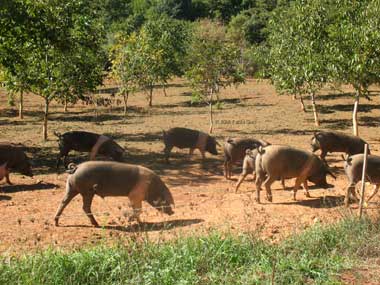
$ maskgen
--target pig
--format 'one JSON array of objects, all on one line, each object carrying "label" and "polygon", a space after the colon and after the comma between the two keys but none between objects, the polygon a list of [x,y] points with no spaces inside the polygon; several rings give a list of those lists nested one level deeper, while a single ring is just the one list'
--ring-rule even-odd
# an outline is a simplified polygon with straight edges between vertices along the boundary
[{"label": "pig", "polygon": [[[252,150],[247,148],[243,163],[243,169],[241,174],[235,187],[235,192],[236,194],[241,184],[244,180],[248,174],[252,174],[254,180],[256,179],[255,166],[255,161],[258,154],[258,150],[256,149]],[[286,189],[285,182],[283,178],[281,178],[281,182],[284,190]]]},{"label": "pig", "polygon": [[60,217],[64,209],[76,195],[81,194],[83,201],[83,209],[93,226],[98,227],[99,225],[95,219],[91,211],[91,204],[95,194],[103,198],[107,196],[128,196],[133,209],[133,214],[129,219],[140,221],[139,217],[142,206],[142,201],[146,201],[151,205],[166,214],[171,215],[174,213],[171,206],[175,204],[173,198],[168,188],[160,178],[151,170],[141,166],[122,163],[111,161],[88,161],[77,166],[72,163],[69,166],[69,174],[66,184],[66,193],[55,215],[55,225],[58,226]]},{"label": "pig", "polygon": [[356,136],[349,135],[337,132],[316,132],[311,139],[311,148],[313,153],[320,149],[321,151],[320,158],[325,161],[325,158],[328,152],[343,152],[349,155],[359,154],[364,152],[364,145],[368,143],[360,138]]},{"label": "pig", "polygon": [[[21,174],[25,175],[29,177],[33,177],[33,174],[30,161],[26,154],[23,152],[24,147],[16,144],[8,143],[0,143],[0,164],[3,165],[3,173],[5,177],[8,184],[12,185],[9,176],[10,172],[17,172]],[[4,166],[5,162],[7,164]]]},{"label": "pig", "polygon": [[206,151],[214,155],[218,155],[216,145],[220,145],[215,139],[215,138],[207,134],[197,130],[192,130],[192,129],[176,127],[177,128],[172,128],[167,131],[163,131],[163,139],[165,146],[164,151],[166,163],[169,163],[169,158],[172,148],[175,147],[182,149],[185,148],[189,148],[190,155],[193,154],[194,150],[198,148],[201,153],[203,159],[205,159],[205,153]]},{"label": "pig", "polygon": [[58,137],[59,141],[59,154],[57,159],[56,168],[58,169],[61,162],[62,156],[65,168],[67,164],[67,159],[68,153],[72,150],[84,152],[90,152],[89,160],[95,160],[95,158],[98,153],[112,158],[113,159],[120,162],[122,161],[125,150],[113,140],[106,136],[84,131],[72,131],[62,134],[55,132],[53,133]]},{"label": "pig", "polygon": [[226,179],[230,179],[232,174],[232,164],[241,164],[245,156],[247,149],[254,149],[260,146],[265,146],[270,144],[266,141],[246,138],[229,138],[225,141],[224,148],[224,170]]},{"label": "pig", "polygon": [[[344,168],[349,181],[349,184],[346,190],[345,201],[345,205],[348,207],[351,193],[356,200],[358,200],[355,193],[355,187],[358,182],[362,180],[363,162],[364,158],[364,154],[357,154],[352,156],[349,156],[345,159]],[[375,186],[367,201],[368,202],[375,196],[378,191],[380,184],[380,157],[373,155],[367,155],[367,164],[366,175],[365,179]]]},{"label": "pig", "polygon": [[266,189],[266,194],[268,201],[272,202],[271,184],[280,178],[296,178],[295,185],[293,191],[293,200],[296,200],[296,192],[302,183],[304,186],[306,197],[310,197],[308,190],[308,180],[315,184],[324,188],[328,188],[330,186],[326,180],[326,175],[328,174],[335,178],[334,174],[328,169],[327,165],[314,154],[310,152],[294,148],[289,146],[277,145],[271,145],[257,149],[259,153],[256,159],[255,163],[256,171],[256,201],[260,204],[260,192],[263,181]]}]

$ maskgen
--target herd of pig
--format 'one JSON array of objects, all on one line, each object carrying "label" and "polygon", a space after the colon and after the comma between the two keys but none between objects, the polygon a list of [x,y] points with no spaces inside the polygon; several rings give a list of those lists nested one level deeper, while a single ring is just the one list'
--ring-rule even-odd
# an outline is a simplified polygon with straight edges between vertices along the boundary
[{"label": "herd of pig", "polygon": [[[174,200],[168,188],[162,180],[151,170],[142,166],[123,163],[124,149],[109,137],[93,133],[81,131],[71,131],[63,134],[55,133],[59,142],[59,153],[56,166],[58,170],[63,157],[63,163],[69,174],[66,183],[66,193],[55,215],[55,223],[58,227],[59,219],[64,209],[75,196],[81,194],[83,201],[83,209],[93,226],[99,226],[91,211],[91,204],[94,196],[128,196],[133,209],[133,213],[129,220],[139,220],[143,200],[147,202],[160,211],[169,215],[173,213]],[[267,200],[272,202],[272,195],[271,186],[275,180],[281,180],[284,189],[286,179],[296,178],[293,190],[293,199],[296,200],[297,190],[303,185],[306,197],[310,197],[308,185],[309,181],[320,187],[326,188],[331,186],[326,181],[326,175],[335,176],[329,168],[325,159],[327,153],[336,152],[346,153],[347,157],[343,157],[345,171],[349,181],[345,199],[347,207],[351,198],[357,199],[355,192],[355,186],[361,180],[364,156],[365,141],[358,137],[335,132],[317,132],[312,136],[311,141],[312,152],[307,151],[284,145],[275,145],[263,140],[258,140],[250,138],[230,138],[226,140],[223,147],[224,153],[224,173],[227,180],[231,178],[233,165],[242,165],[242,172],[236,185],[236,192],[248,174],[254,174],[256,187],[256,201],[260,204],[260,192],[262,184],[264,184]],[[188,148],[191,155],[197,148],[205,159],[205,152],[218,155],[217,145],[221,146],[214,137],[202,132],[185,128],[174,128],[163,132],[164,152],[166,163],[169,163],[170,153],[174,146],[181,149]],[[7,183],[11,184],[9,177],[11,171],[18,172],[27,176],[32,176],[31,164],[24,152],[25,146],[9,143],[0,143],[0,181],[5,177]],[[366,180],[375,186],[368,201],[377,193],[380,185],[380,156],[371,155],[368,148]],[[73,163],[67,164],[67,156],[71,150],[90,153],[90,160],[77,166]],[[94,160],[99,153],[110,158],[114,161],[106,161]],[[315,153],[318,149],[321,153],[319,158]]]}]

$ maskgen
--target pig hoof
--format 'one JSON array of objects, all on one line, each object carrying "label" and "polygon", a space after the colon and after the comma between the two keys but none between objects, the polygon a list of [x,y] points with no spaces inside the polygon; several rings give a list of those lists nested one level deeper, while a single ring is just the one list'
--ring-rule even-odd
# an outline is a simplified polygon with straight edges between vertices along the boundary
[{"label": "pig hoof", "polygon": [[270,203],[271,202],[273,201],[272,196],[268,196],[267,199]]}]

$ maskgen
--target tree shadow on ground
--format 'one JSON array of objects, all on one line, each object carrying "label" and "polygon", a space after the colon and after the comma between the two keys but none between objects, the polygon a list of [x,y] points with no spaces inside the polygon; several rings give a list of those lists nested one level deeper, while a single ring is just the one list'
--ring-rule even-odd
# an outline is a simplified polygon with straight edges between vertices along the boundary
[{"label": "tree shadow on ground", "polygon": [[344,196],[323,196],[325,197],[314,198],[310,198],[306,200],[302,200],[290,202],[273,203],[275,204],[280,205],[298,205],[313,208],[333,208],[341,206],[344,204]]},{"label": "tree shadow on ground", "polygon": [[10,185],[4,186],[2,187],[4,191],[4,192],[9,193],[21,192],[25,191],[44,190],[51,190],[59,186],[55,185],[57,184],[47,183],[35,183],[33,184],[28,184],[14,185]]},{"label": "tree shadow on ground", "polygon": [[106,226],[104,227],[105,229],[116,230],[127,232],[146,232],[161,231],[165,231],[177,228],[191,226],[189,225],[198,224],[204,222],[204,220],[202,219],[176,219],[178,220],[173,220],[161,222],[145,222],[134,224],[129,225],[125,227],[119,226]]},{"label": "tree shadow on ground", "polygon": [[353,93],[349,92],[345,92],[343,93],[334,93],[318,96],[318,99],[316,100],[321,101],[332,100],[348,98],[353,98]]},{"label": "tree shadow on ground", "polygon": [[299,136],[302,135],[312,135],[315,131],[314,129],[300,130],[299,130],[284,128],[284,129],[264,130],[258,130],[247,132],[243,130],[237,130],[233,133],[235,133],[238,135],[252,136],[253,135],[271,135],[286,134]]},{"label": "tree shadow on ground", "polygon": [[[353,110],[353,105],[349,104],[338,104],[334,105],[320,105],[319,112],[322,114],[328,114],[338,112],[352,112]],[[374,110],[379,110],[380,106],[379,105],[369,104],[359,104],[358,112],[361,113],[366,113],[370,112]]]},{"label": "tree shadow on ground", "polygon": [[[162,231],[174,229],[176,228],[189,226],[195,224],[199,224],[205,221],[202,219],[176,219],[178,220],[173,220],[161,222],[142,222],[138,224],[133,224],[125,226],[118,225],[114,226],[106,225],[108,226],[102,226],[98,228],[104,229],[120,231],[125,232],[143,232]],[[60,225],[60,227],[67,228],[75,227],[76,228],[94,228],[90,225]]]},{"label": "tree shadow on ground", "polygon": [[[12,199],[13,198],[7,195],[0,195],[0,201],[8,201]],[[1,186],[0,189],[1,190],[2,190]]]},{"label": "tree shadow on ground", "polygon": [[359,122],[368,127],[379,127],[380,125],[380,118],[376,117],[363,116],[359,118]]},{"label": "tree shadow on ground", "polygon": [[206,154],[207,158],[203,161],[200,155],[196,152],[191,156],[186,152],[176,153],[172,152],[169,165],[166,162],[163,152],[147,152],[133,147],[128,154],[125,161],[133,164],[142,165],[151,169],[164,178],[168,185],[173,186],[191,185],[195,186],[202,185],[218,181],[218,176],[223,175],[222,168],[222,162],[221,160]]},{"label": "tree shadow on ground", "polygon": [[[130,134],[120,133],[104,133],[104,135],[108,136],[114,139],[115,140],[119,140],[126,143],[131,142],[146,142],[159,141],[163,141],[163,133],[164,132],[161,131],[157,132],[137,133]],[[163,147],[164,149],[164,144]]]},{"label": "tree shadow on ground", "polygon": [[324,119],[320,121],[321,125],[323,125],[326,127],[324,128],[335,130],[341,130],[349,128],[352,126],[352,121],[349,119]]}]

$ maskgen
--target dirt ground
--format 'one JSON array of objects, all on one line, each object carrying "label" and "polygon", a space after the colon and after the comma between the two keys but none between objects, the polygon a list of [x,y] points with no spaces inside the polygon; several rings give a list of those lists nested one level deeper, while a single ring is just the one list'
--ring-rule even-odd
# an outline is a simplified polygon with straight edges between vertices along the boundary
[{"label": "dirt ground", "polygon": [[[68,114],[63,112],[63,107],[55,103],[50,107],[49,139],[46,143],[41,140],[43,104],[41,98],[34,95],[26,96],[24,120],[19,120],[15,109],[8,106],[4,90],[0,92],[0,120],[1,140],[24,144],[29,147],[29,154],[34,164],[34,179],[17,174],[11,174],[12,185],[1,184],[3,192],[0,196],[0,252],[4,255],[11,255],[49,247],[58,247],[68,249],[93,244],[105,239],[109,242],[140,238],[157,238],[165,240],[173,237],[202,234],[216,229],[238,233],[249,232],[276,242],[291,234],[299,232],[314,224],[335,222],[345,216],[357,214],[357,204],[347,209],[342,206],[344,190],[347,183],[340,154],[328,155],[328,161],[337,177],[336,181],[329,177],[327,181],[335,186],[330,189],[311,188],[311,198],[306,198],[301,189],[297,201],[293,201],[290,189],[294,181],[287,180],[288,191],[283,191],[279,182],[273,184],[273,203],[268,203],[262,193],[263,204],[256,204],[253,199],[255,189],[251,176],[240,188],[239,193],[234,193],[234,188],[240,169],[236,167],[233,181],[224,180],[222,169],[223,159],[222,151],[218,156],[209,155],[203,163],[199,153],[189,156],[186,150],[174,150],[170,166],[164,163],[163,156],[162,129],[179,126],[208,131],[208,107],[201,104],[191,106],[190,90],[182,80],[176,80],[170,86],[165,97],[161,89],[156,89],[153,100],[154,106],[150,110],[143,94],[136,94],[130,98],[128,115],[123,118],[122,107],[100,108],[96,119],[93,107],[80,104],[70,106]],[[102,228],[93,228],[82,210],[81,197],[76,197],[66,209],[60,220],[61,227],[55,227],[53,223],[54,214],[64,194],[64,186],[67,174],[62,171],[58,175],[54,167],[58,149],[53,130],[61,132],[72,130],[85,130],[109,135],[128,150],[125,162],[143,165],[153,169],[162,177],[172,191],[176,204],[174,216],[163,216],[146,204],[142,215],[143,225],[131,224],[126,221],[131,209],[127,198],[95,198],[92,209]],[[310,150],[310,138],[316,129],[335,130],[351,133],[351,113],[353,100],[347,87],[340,92],[326,89],[318,99],[322,124],[319,129],[314,126],[312,112],[303,113],[298,102],[285,95],[279,96],[268,82],[249,80],[246,85],[222,91],[220,108],[216,110],[214,134],[220,142],[229,137],[249,137],[265,139],[273,143],[286,144]],[[373,154],[380,154],[378,130],[380,122],[380,99],[377,92],[372,92],[372,102],[363,99],[359,109],[360,135],[371,144]],[[71,153],[70,161],[79,162],[87,160],[87,154]],[[367,213],[378,214],[378,198],[365,209]]]}]

